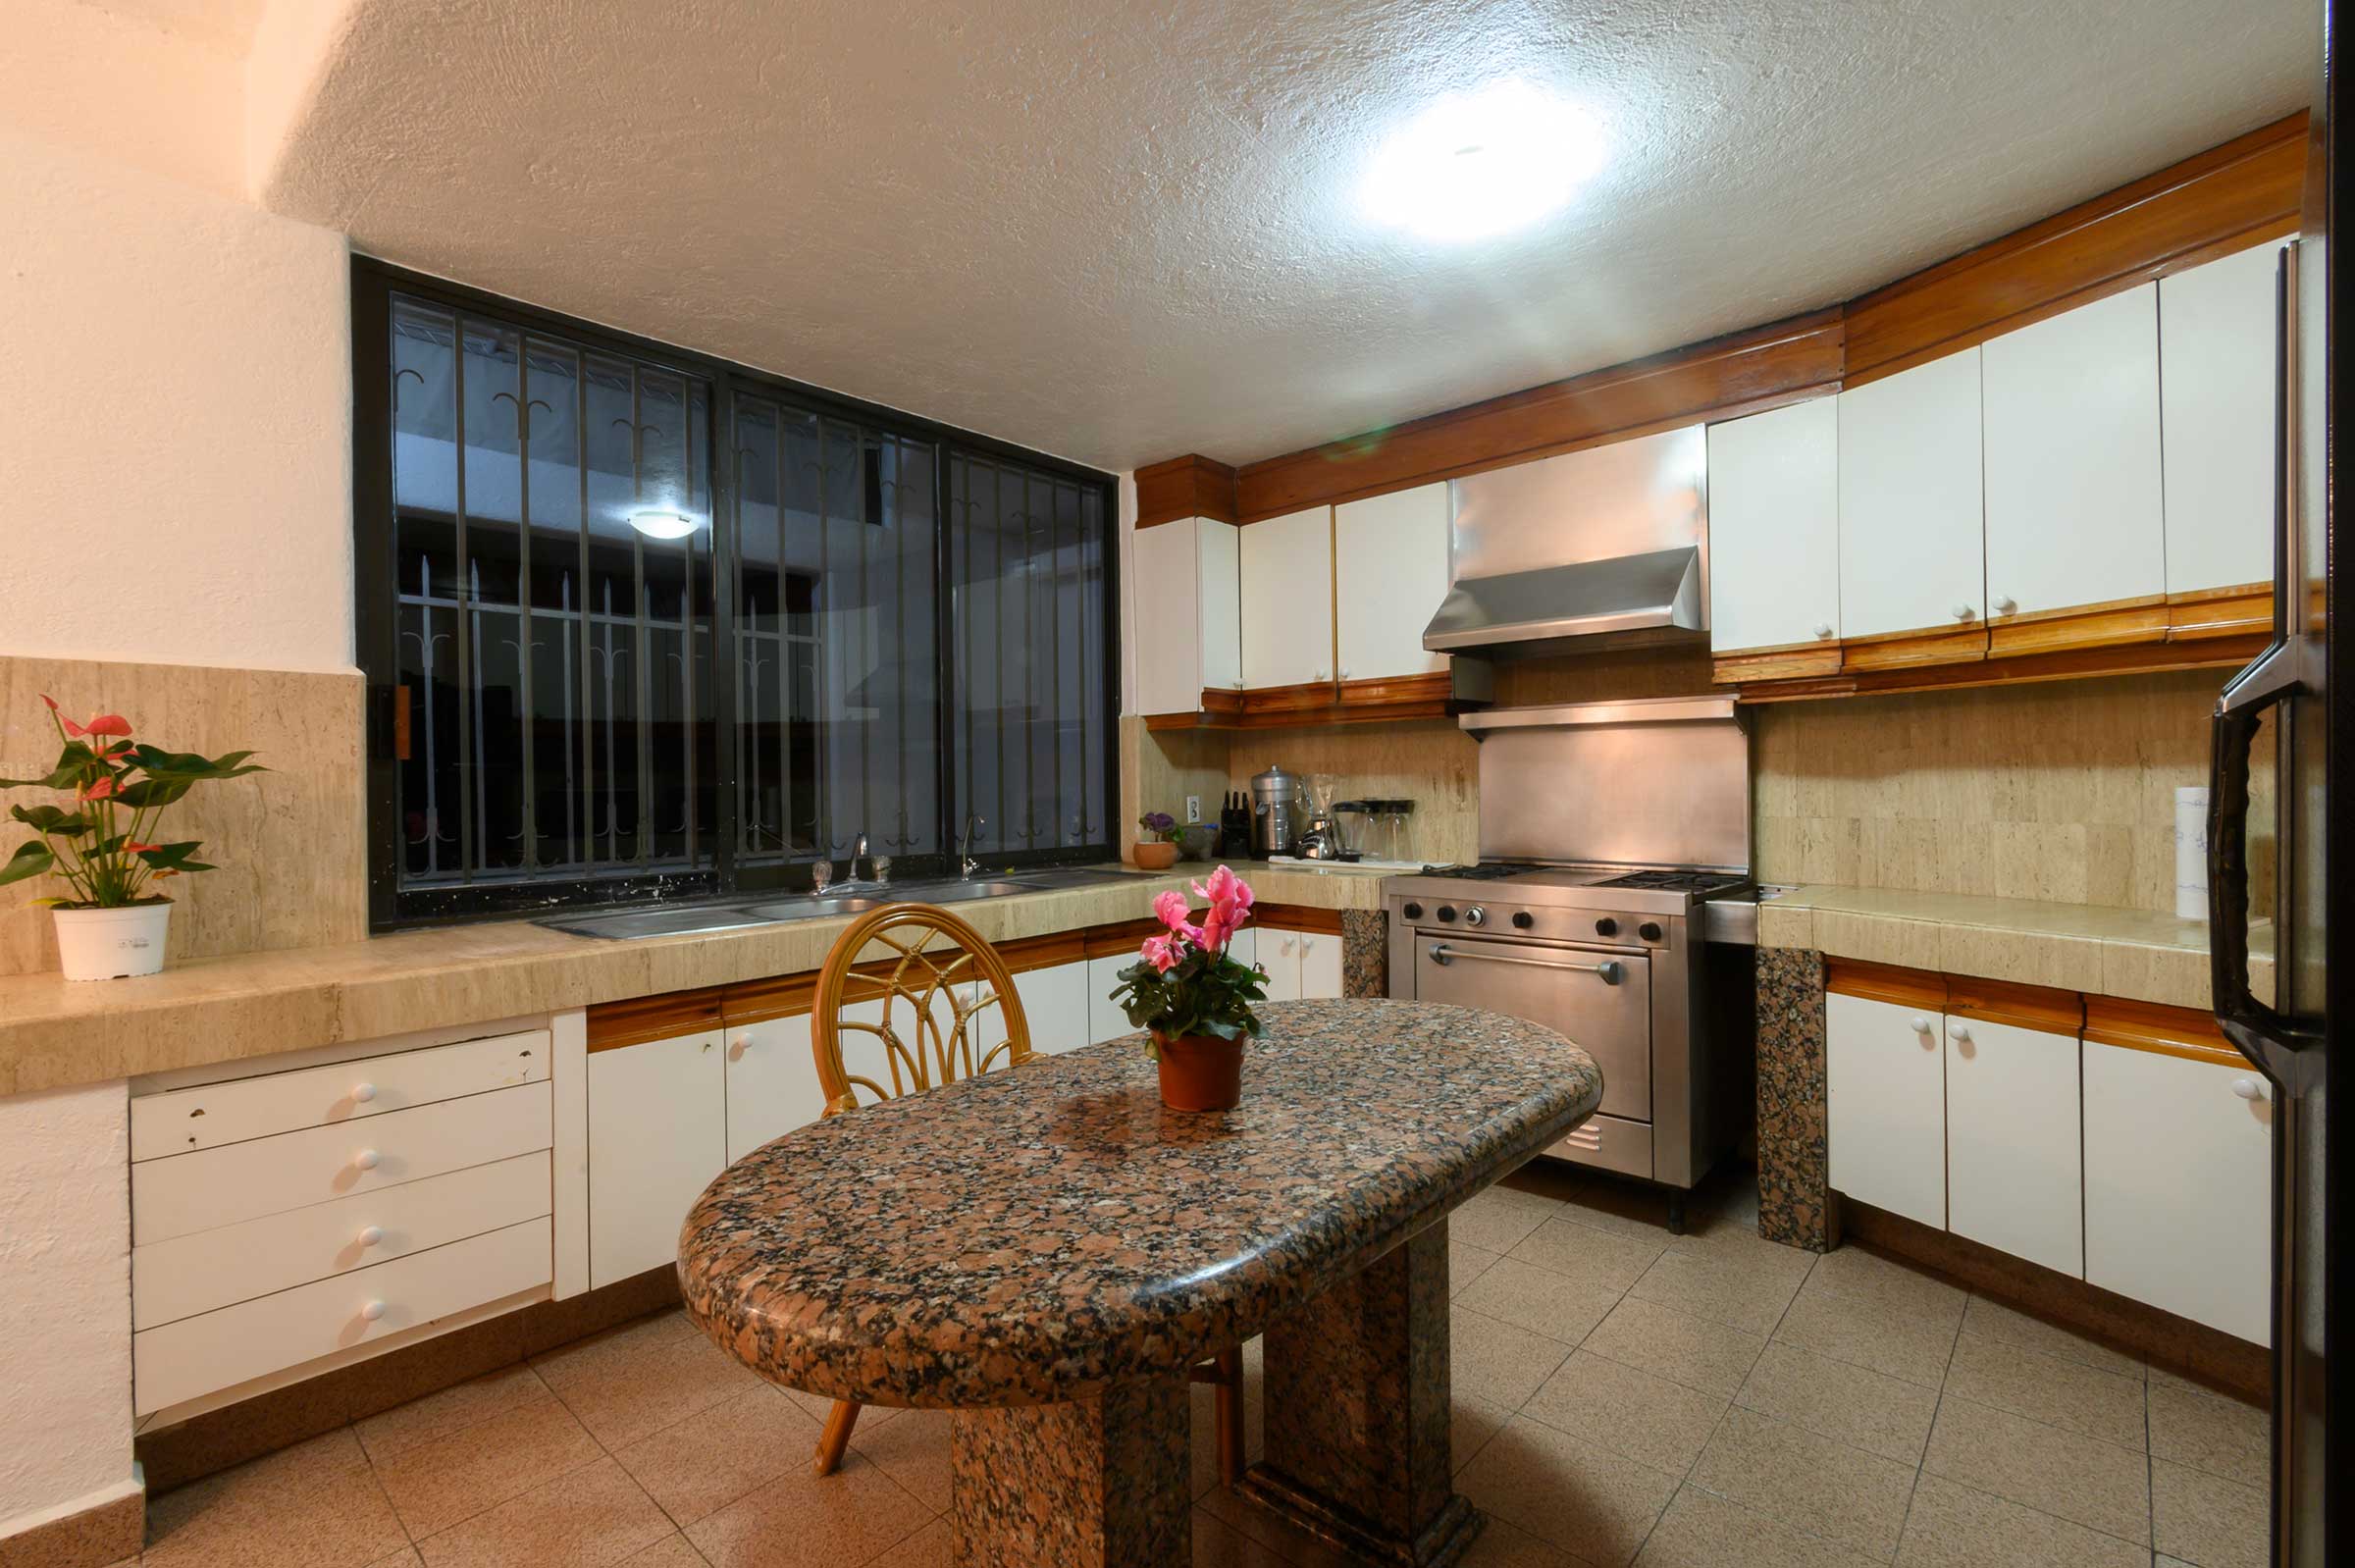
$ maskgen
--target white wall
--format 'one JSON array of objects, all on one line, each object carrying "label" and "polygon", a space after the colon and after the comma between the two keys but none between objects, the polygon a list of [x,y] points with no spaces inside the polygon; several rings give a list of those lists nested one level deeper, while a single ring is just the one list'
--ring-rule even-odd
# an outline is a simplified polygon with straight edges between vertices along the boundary
[{"label": "white wall", "polygon": [[0,1539],[53,1518],[91,1508],[132,1491],[128,1083],[119,1080],[95,1086],[0,1098]]}]

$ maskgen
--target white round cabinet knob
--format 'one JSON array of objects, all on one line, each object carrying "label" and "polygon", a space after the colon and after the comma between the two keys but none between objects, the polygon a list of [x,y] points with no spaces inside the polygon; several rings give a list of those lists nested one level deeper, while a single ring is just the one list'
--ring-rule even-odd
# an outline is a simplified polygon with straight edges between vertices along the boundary
[{"label": "white round cabinet knob", "polygon": [[2009,596],[1999,596],[1992,602],[1993,609],[1998,613],[2009,614],[2015,611],[2016,607],[2016,601]]},{"label": "white round cabinet knob", "polygon": [[1972,1037],[1968,1027],[1961,1025],[1956,1025],[1951,1028],[1951,1037],[1957,1044],[1966,1044],[1971,1043]]},{"label": "white round cabinet knob", "polygon": [[2231,1087],[2234,1094],[2244,1100],[2255,1101],[2268,1098],[2266,1087],[2261,1080],[2254,1077],[2243,1076],[2233,1080]]},{"label": "white round cabinet knob", "polygon": [[1812,635],[1819,640],[1831,638],[1834,634],[1834,629],[1829,623],[1817,622],[1812,627]]},{"label": "white round cabinet knob", "polygon": [[1953,610],[1954,618],[1960,621],[1966,621],[1972,618],[1974,611],[1971,605],[1958,603]]},{"label": "white round cabinet knob", "polygon": [[375,1322],[381,1320],[387,1312],[387,1303],[380,1299],[375,1299],[367,1302],[362,1306],[360,1314],[363,1319],[369,1322]]},{"label": "white round cabinet knob", "polygon": [[379,1167],[381,1158],[379,1151],[372,1149],[364,1149],[355,1155],[353,1163],[360,1170],[371,1171]]},{"label": "white round cabinet knob", "polygon": [[354,1085],[350,1092],[350,1097],[355,1103],[364,1104],[372,1102],[377,1096],[377,1089],[372,1083],[362,1082]]},{"label": "white round cabinet knob", "polygon": [[358,1244],[364,1247],[374,1247],[383,1241],[383,1231],[381,1227],[371,1225],[360,1230],[357,1237]]},{"label": "white round cabinet knob", "polygon": [[1930,1033],[1931,1025],[1930,1021],[1926,1017],[1916,1016],[1910,1021],[1910,1025],[1914,1032],[1921,1033]]}]

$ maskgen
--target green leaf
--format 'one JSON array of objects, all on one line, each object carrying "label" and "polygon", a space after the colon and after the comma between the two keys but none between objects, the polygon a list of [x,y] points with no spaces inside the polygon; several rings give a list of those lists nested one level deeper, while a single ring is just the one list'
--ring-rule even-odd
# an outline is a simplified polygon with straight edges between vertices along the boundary
[{"label": "green leaf", "polygon": [[0,864],[0,886],[50,871],[54,863],[54,857],[46,845],[37,841],[23,844],[5,864]]},{"label": "green leaf", "polygon": [[54,806],[44,805],[30,808],[16,806],[11,808],[10,813],[13,818],[33,828],[37,831],[59,836],[71,837],[89,831],[91,824],[80,816],[67,812]]},{"label": "green leaf", "polygon": [[131,810],[142,810],[170,805],[185,796],[195,781],[177,778],[148,777],[126,786],[118,792],[116,799]]},{"label": "green leaf", "polygon": [[137,858],[152,869],[168,869],[185,872],[196,872],[217,868],[212,864],[195,861],[190,858],[201,846],[199,841],[185,841],[137,852]]},{"label": "green leaf", "polygon": [[267,769],[259,764],[247,764],[244,759],[253,755],[251,751],[235,751],[210,760],[195,753],[173,753],[141,743],[131,749],[131,758],[132,763],[153,778],[189,782],[235,777]]},{"label": "green leaf", "polygon": [[54,771],[44,777],[20,779],[0,778],[0,788],[31,787],[57,789],[70,788],[78,784],[96,759],[89,748],[81,742],[74,741],[65,744]]}]

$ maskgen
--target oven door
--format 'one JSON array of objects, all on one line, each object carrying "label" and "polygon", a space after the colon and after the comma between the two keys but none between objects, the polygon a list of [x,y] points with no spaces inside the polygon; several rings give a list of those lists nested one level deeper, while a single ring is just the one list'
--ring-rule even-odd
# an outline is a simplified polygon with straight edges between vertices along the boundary
[{"label": "oven door", "polygon": [[1422,1001],[1453,1004],[1511,1015],[1551,1027],[1588,1052],[1603,1072],[1602,1114],[1642,1122],[1650,1122],[1650,980],[1648,952],[1617,949],[1594,949],[1417,934],[1414,946],[1415,997]]}]

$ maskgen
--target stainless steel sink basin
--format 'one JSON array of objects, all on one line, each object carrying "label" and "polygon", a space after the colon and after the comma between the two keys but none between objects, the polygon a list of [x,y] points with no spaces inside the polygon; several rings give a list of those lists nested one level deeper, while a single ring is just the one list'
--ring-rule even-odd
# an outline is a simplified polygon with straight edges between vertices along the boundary
[{"label": "stainless steel sink basin", "polygon": [[707,933],[776,923],[851,916],[896,902],[950,904],[1093,885],[1124,879],[1135,874],[1109,867],[1054,867],[995,878],[915,880],[878,886],[867,882],[822,894],[750,897],[726,902],[593,912],[550,917],[535,922],[549,928],[589,937],[619,940]]},{"label": "stainless steel sink basin", "polygon": [[941,882],[915,882],[889,885],[889,896],[892,901],[936,904],[953,903],[1039,892],[1043,890],[1039,884],[1027,881],[998,880],[957,880]]},{"label": "stainless steel sink basin", "polygon": [[773,917],[752,912],[741,904],[654,907],[573,915],[542,919],[535,922],[548,928],[588,937],[618,940],[704,933],[773,923]]},{"label": "stainless steel sink basin", "polygon": [[772,922],[785,922],[855,915],[879,907],[894,900],[855,895],[804,895],[746,905],[746,913],[761,920]]}]

